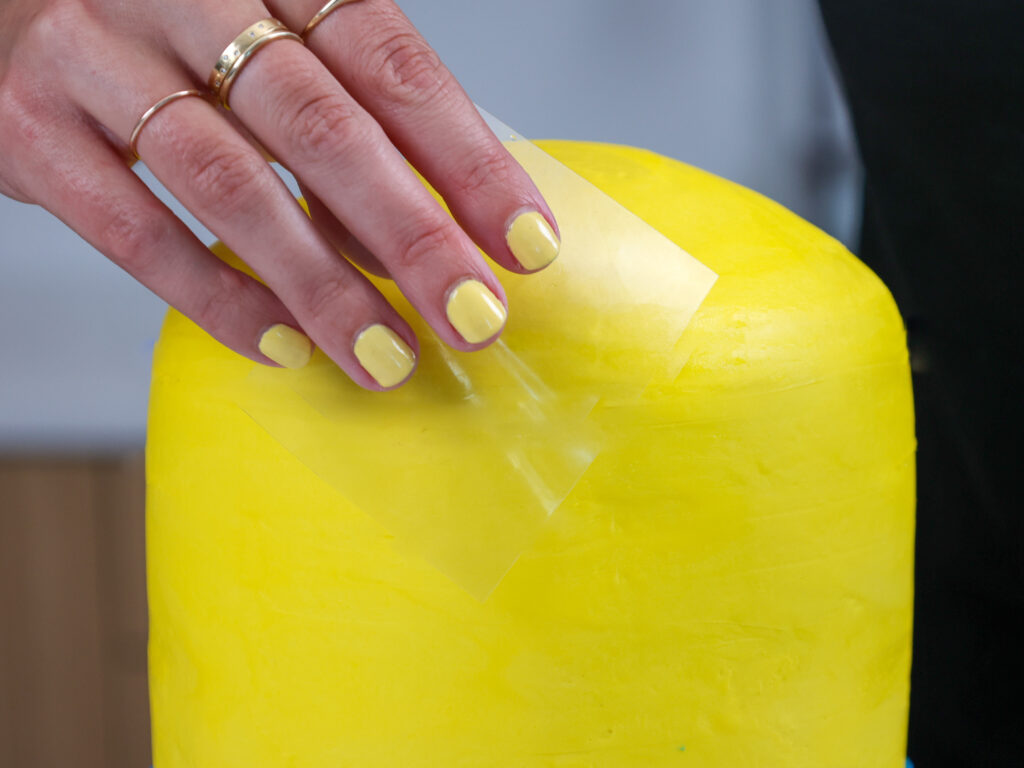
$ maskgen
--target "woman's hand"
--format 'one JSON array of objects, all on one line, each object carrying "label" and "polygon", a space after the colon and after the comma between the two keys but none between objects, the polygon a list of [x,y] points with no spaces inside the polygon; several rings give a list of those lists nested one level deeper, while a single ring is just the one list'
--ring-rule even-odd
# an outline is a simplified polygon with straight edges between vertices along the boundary
[{"label": "woman's hand", "polygon": [[[336,8],[307,33],[304,46],[291,38],[269,41],[243,65],[229,92],[230,113],[194,96],[174,100],[144,123],[135,146],[148,167],[183,204],[260,275],[266,286],[220,262],[130,171],[129,139],[141,116],[158,101],[177,90],[203,89],[222,52],[251,24],[273,16],[300,34],[325,0],[132,0],[7,0],[0,8],[0,192],[47,208],[124,269],[235,351],[260,362],[297,366],[308,360],[312,339],[360,385],[374,390],[397,386],[412,373],[418,346],[412,330],[344,255],[371,272],[390,276],[443,341],[463,351],[483,347],[499,334],[506,318],[505,294],[473,242],[504,268],[521,273],[542,268],[558,254],[554,218],[534,185],[483,122],[464,92],[392,0],[359,0]],[[297,176],[310,203],[311,222],[249,138],[253,137]],[[420,183],[405,157],[441,192],[459,223],[454,223]]]}]

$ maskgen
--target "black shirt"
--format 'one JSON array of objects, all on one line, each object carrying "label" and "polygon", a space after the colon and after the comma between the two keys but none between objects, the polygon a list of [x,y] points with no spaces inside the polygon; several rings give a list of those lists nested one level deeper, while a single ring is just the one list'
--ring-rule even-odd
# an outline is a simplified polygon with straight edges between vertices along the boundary
[{"label": "black shirt", "polygon": [[1021,765],[1024,760],[1024,650],[1015,625],[1024,615],[1024,463],[1024,362],[1021,358],[1024,243],[1024,4],[1019,0],[820,0],[847,95],[866,172],[865,212],[860,256],[889,284],[906,320],[913,372],[919,446],[915,627],[909,751],[918,768]]}]

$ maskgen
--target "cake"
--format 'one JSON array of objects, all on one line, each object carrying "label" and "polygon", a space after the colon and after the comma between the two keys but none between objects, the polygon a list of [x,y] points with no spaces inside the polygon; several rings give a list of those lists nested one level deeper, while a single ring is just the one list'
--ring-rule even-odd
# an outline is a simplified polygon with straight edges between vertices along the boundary
[{"label": "cake", "polygon": [[[719,279],[680,339],[686,364],[661,379],[639,382],[633,394],[593,403],[585,422],[601,435],[600,448],[498,585],[483,597],[397,541],[394,532],[304,462],[244,407],[255,364],[221,346],[178,312],[169,311],[155,355],[147,451],[151,693],[155,768],[321,768],[622,768],[640,766],[748,766],[896,768],[904,764],[909,689],[915,489],[913,408],[903,324],[889,293],[879,280],[840,244],[780,206],[749,190],[639,148],[543,141],[539,145],[719,273]],[[474,455],[474,438],[458,431],[435,437],[447,455]],[[386,416],[337,436],[359,442],[361,429],[397,430]],[[620,323],[614,342],[628,348],[641,329]],[[398,451],[389,457],[397,474],[411,457]],[[446,488],[426,485],[423,497],[443,497]],[[502,498],[488,498],[488,509],[501,511]]]}]

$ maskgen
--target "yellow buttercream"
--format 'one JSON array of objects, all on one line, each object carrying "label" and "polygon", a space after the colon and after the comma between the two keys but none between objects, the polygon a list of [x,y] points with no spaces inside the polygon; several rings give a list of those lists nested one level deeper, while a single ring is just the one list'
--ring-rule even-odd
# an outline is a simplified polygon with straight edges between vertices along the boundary
[{"label": "yellow buttercream", "polygon": [[[156,768],[353,767],[364,768],[633,768],[637,766],[897,767],[903,764],[910,652],[914,479],[912,403],[902,322],[882,283],[835,241],[759,195],[666,158],[630,148],[549,141],[544,148],[621,201],[721,275],[679,343],[689,360],[680,373],[649,385],[640,397],[599,404],[591,416],[607,437],[601,452],[545,529],[486,602],[478,601],[428,564],[395,548],[390,534],[308,470],[237,407],[235,394],[253,367],[175,312],[169,314],[156,354],[148,447],[149,500],[147,521],[151,626],[150,666]],[[554,303],[532,318],[538,328],[570,321]],[[609,325],[616,348],[626,349],[643,328]],[[430,457],[395,455],[391,471]],[[437,434],[451,452],[459,435]],[[360,440],[357,426],[337,440]]]}]

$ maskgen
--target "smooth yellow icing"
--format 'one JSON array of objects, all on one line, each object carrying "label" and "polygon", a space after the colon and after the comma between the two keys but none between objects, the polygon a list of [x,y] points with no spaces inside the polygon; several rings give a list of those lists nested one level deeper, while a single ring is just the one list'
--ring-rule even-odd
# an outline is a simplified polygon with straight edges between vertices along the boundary
[{"label": "smooth yellow icing", "polygon": [[410,382],[385,397],[356,388],[326,356],[318,353],[305,369],[293,373],[259,366],[232,393],[241,408],[298,459],[394,535],[393,546],[426,561],[478,599],[486,599],[522,554],[530,549],[547,520],[577,483],[600,449],[601,430],[587,418],[596,402],[633,401],[650,382],[676,375],[689,351],[677,342],[714,283],[715,273],[607,195],[529,142],[518,140],[505,143],[560,216],[560,228],[566,239],[558,259],[539,274],[502,273],[503,291],[514,311],[506,318],[502,304],[479,282],[467,279],[449,294],[448,317],[476,342],[501,332],[501,339],[484,350],[463,354],[443,344],[390,282],[377,280],[379,290],[409,322],[419,339],[417,372]]},{"label": "smooth yellow icing", "polygon": [[[608,440],[544,532],[483,604],[429,565],[392,547],[392,536],[297,461],[237,406],[235,392],[252,367],[175,312],[169,314],[155,360],[148,449],[148,541],[151,630],[150,662],[156,768],[275,766],[609,768],[641,766],[902,766],[910,657],[914,483],[912,403],[902,324],[889,294],[877,279],[838,243],[765,198],[690,167],[638,149],[549,141],[542,146],[651,223],[721,275],[681,341],[689,360],[678,376],[654,383],[639,400],[599,405],[592,415]],[[639,329],[623,324],[612,342],[625,349]]]}]

